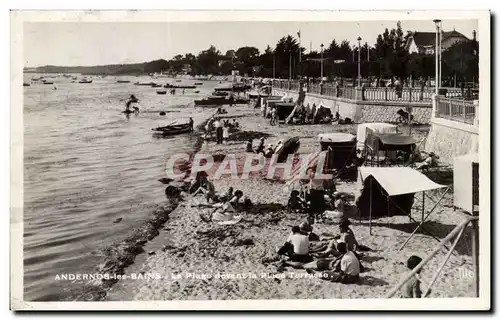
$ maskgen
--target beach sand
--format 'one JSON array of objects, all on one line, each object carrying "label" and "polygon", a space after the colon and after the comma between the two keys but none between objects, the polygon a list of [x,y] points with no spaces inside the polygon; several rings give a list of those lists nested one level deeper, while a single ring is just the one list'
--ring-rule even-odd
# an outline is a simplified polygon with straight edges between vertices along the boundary
[{"label": "beach sand", "polygon": [[[162,233],[154,240],[157,245],[155,253],[126,271],[144,274],[159,274],[163,279],[147,279],[134,281],[125,294],[120,295],[120,300],[194,300],[263,299],[382,298],[407,274],[406,261],[414,253],[424,259],[440,242],[419,230],[402,251],[398,249],[416,226],[408,217],[397,216],[377,219],[372,222],[372,235],[369,234],[368,221],[351,218],[351,227],[360,243],[375,250],[366,253],[361,261],[367,270],[360,275],[361,283],[354,285],[332,283],[288,266],[285,271],[278,271],[276,251],[288,237],[291,227],[306,220],[306,214],[289,213],[279,208],[287,203],[289,193],[284,184],[263,179],[257,175],[243,180],[213,179],[217,192],[224,193],[230,185],[241,191],[263,209],[258,213],[252,212],[242,213],[242,221],[234,225],[222,225],[204,222],[200,217],[200,213],[207,214],[214,209],[204,209],[190,206],[206,202],[202,196],[186,200],[172,212],[166,225],[168,232]],[[335,125],[270,126],[258,111],[248,106],[227,107],[228,116],[238,118],[241,131],[267,134],[266,143],[275,143],[280,139],[295,136],[300,136],[300,153],[319,151],[318,133],[339,132],[356,133],[356,125],[339,126]],[[473,287],[474,277],[468,277],[472,268],[470,229],[466,229],[454,253],[433,286],[431,297],[470,297],[474,295]],[[462,220],[463,214],[453,210],[453,200],[451,191],[432,214],[426,227],[442,239]],[[232,134],[227,144],[217,145],[212,141],[201,146],[200,152],[216,154],[244,153],[247,135],[237,132]],[[426,266],[420,275],[424,283],[428,283],[441,263],[447,251],[443,249]],[[313,231],[322,238],[339,234],[338,225],[333,223],[315,223]],[[350,194],[355,194],[357,183],[338,181],[336,190]],[[421,212],[421,194],[416,194],[412,216],[419,221]],[[413,133],[419,141],[427,135],[428,127],[413,127]],[[430,173],[430,178],[449,179],[445,182],[450,184],[448,171],[442,174],[435,172]],[[441,190],[427,193],[436,200]],[[427,199],[424,205],[428,211],[434,204]]]}]

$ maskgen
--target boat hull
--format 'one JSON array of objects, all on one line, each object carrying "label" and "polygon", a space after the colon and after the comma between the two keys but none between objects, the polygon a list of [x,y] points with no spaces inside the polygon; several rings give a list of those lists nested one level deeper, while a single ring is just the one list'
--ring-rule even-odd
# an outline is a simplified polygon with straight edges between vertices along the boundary
[{"label": "boat hull", "polygon": [[190,126],[187,124],[183,125],[173,126],[162,127],[151,129],[155,132],[152,133],[155,135],[165,136],[169,136],[188,133],[191,131]]}]

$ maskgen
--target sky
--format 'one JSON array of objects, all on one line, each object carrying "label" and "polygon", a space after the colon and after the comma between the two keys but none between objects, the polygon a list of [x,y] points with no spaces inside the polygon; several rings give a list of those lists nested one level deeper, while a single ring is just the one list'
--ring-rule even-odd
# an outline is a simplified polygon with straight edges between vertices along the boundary
[{"label": "sky", "polygon": [[[213,45],[224,54],[227,50],[247,46],[257,47],[261,52],[269,45],[273,48],[280,38],[287,35],[297,36],[297,31],[301,31],[301,43],[308,53],[310,47],[319,52],[321,43],[327,47],[334,38],[338,41],[348,40],[352,45],[356,43],[359,35],[362,39],[362,43],[374,44],[378,35],[384,32],[385,28],[391,29],[396,27],[397,21],[385,21],[289,22],[228,22],[172,22],[168,23],[136,22],[112,22],[25,22],[23,28],[23,50],[25,67],[34,67],[46,65],[73,66],[90,66],[95,65],[137,63],[160,59],[170,59],[179,54],[191,53],[195,55]],[[472,39],[473,29],[479,33],[477,20],[442,20],[443,31],[450,31],[454,29]],[[435,32],[435,24],[430,20],[402,20],[403,31],[418,31]]]}]

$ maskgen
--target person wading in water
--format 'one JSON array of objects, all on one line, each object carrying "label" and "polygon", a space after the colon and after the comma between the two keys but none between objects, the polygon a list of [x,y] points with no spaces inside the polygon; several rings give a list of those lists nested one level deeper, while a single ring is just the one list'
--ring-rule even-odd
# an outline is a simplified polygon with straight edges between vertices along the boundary
[{"label": "person wading in water", "polygon": [[130,109],[130,107],[132,103],[136,103],[140,101],[135,97],[136,96],[132,94],[129,99],[126,103],[126,107],[125,112],[131,112]]}]

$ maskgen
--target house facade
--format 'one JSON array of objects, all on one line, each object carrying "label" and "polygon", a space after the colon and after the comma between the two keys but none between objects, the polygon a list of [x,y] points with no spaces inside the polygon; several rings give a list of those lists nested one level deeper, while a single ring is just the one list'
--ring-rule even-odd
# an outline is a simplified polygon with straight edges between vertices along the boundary
[{"label": "house facade", "polygon": [[[418,32],[409,32],[409,34],[405,48],[409,53],[418,53],[432,55],[435,53],[436,39],[436,32]],[[471,40],[459,32],[454,30],[449,32],[442,32],[441,36],[442,38],[441,43],[443,52],[453,45],[459,42],[463,41],[467,41]],[[474,40],[476,35],[476,34],[474,30],[473,35]]]}]

